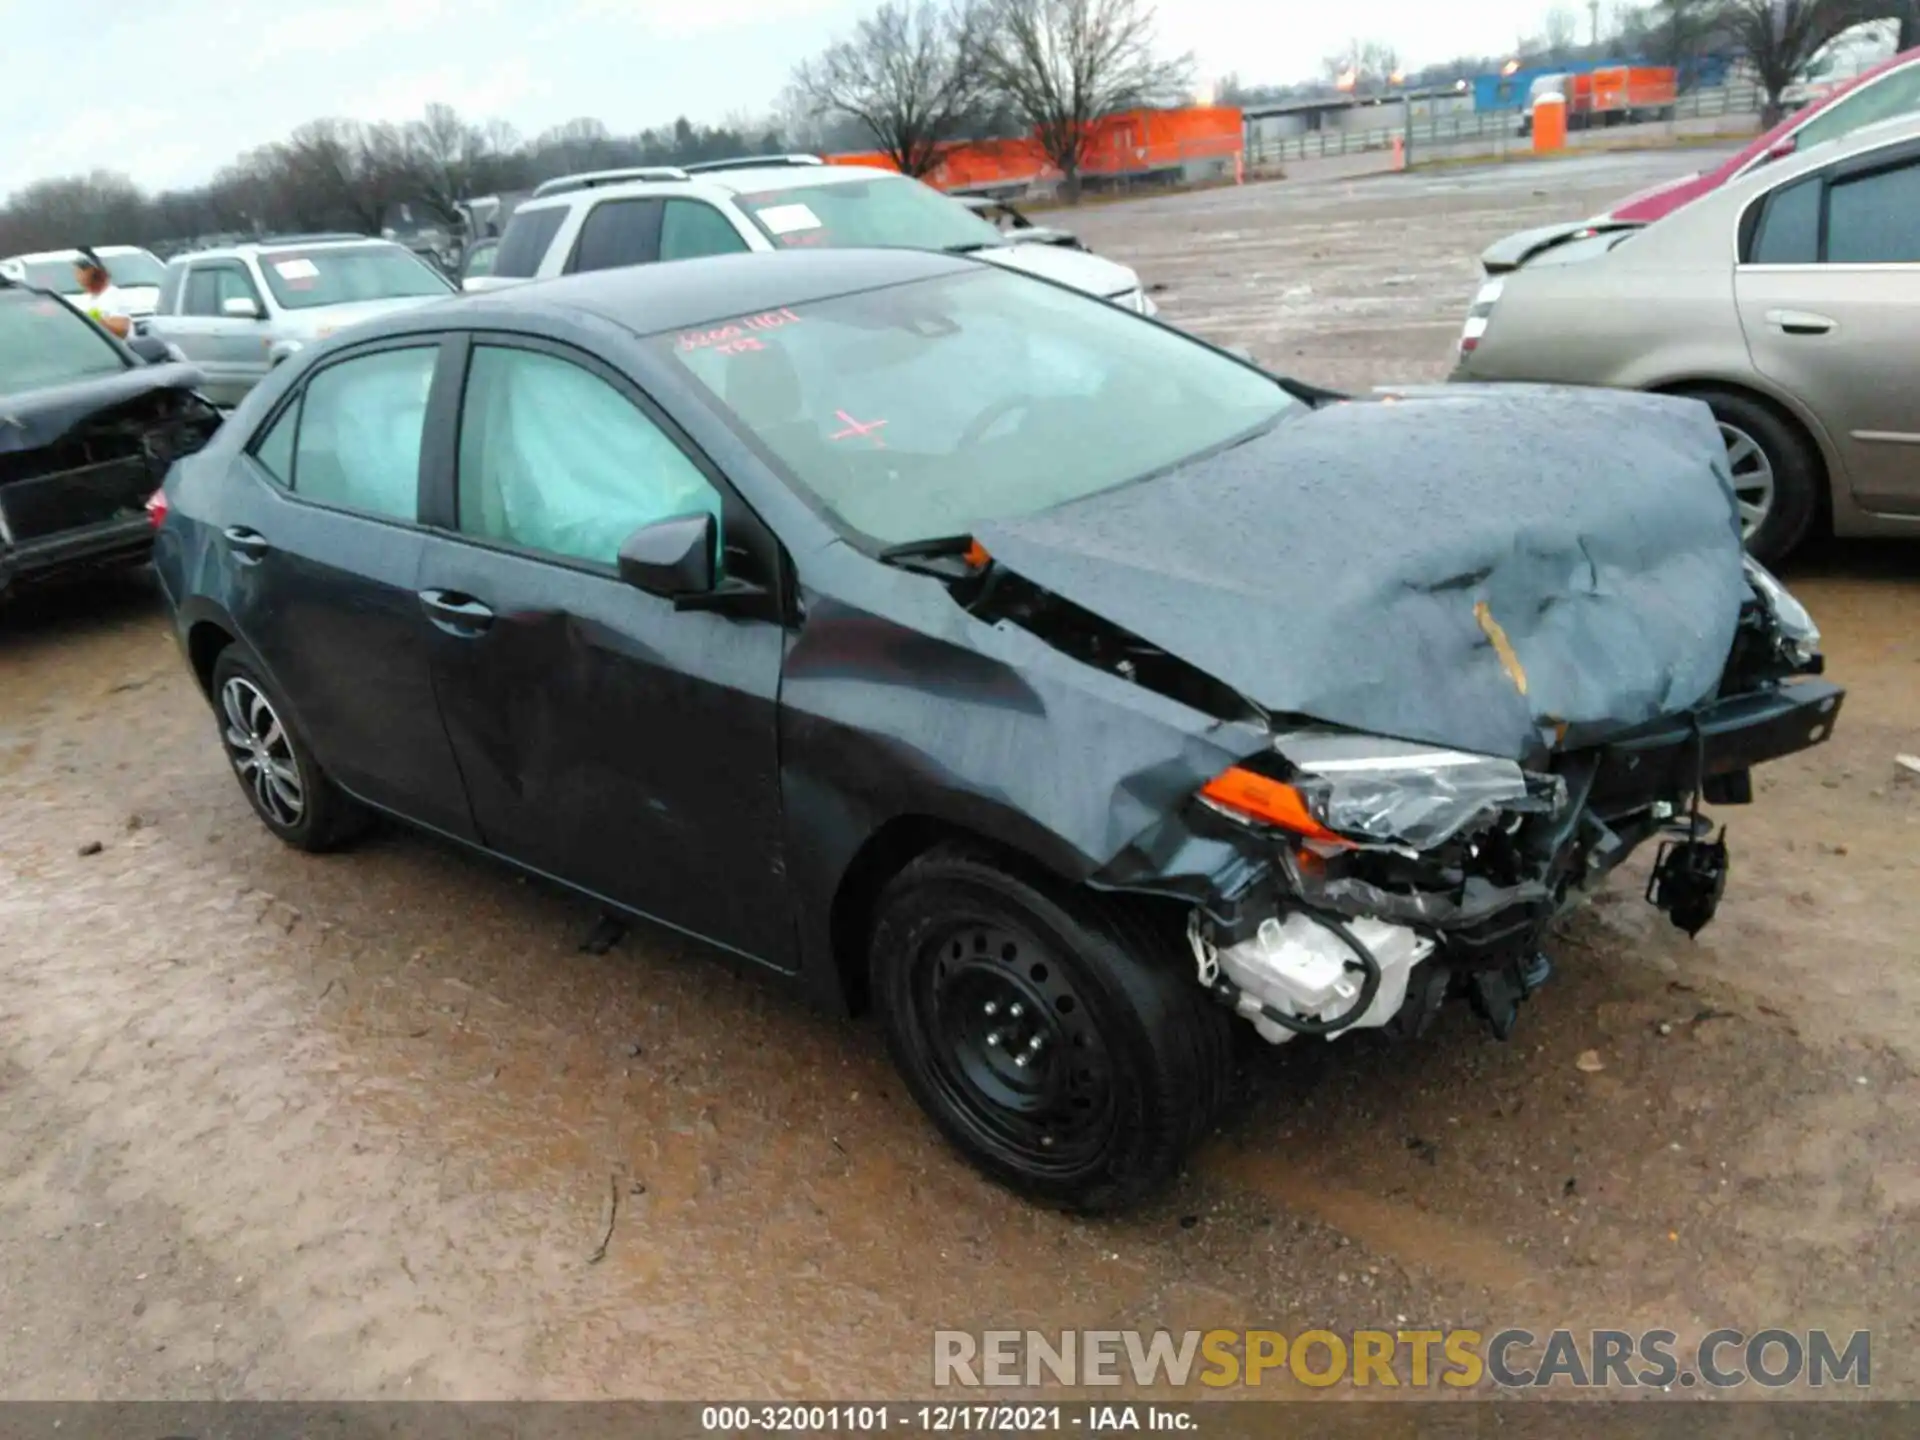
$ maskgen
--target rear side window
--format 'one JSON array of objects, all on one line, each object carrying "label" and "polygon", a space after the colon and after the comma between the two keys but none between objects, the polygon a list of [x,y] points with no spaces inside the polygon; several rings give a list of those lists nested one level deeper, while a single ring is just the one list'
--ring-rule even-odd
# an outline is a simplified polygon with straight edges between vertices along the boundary
[{"label": "rear side window", "polygon": [[373,353],[339,362],[316,373],[308,383],[301,402],[293,463],[293,490],[303,498],[319,504],[407,521],[417,517],[419,465],[425,414],[438,351],[437,343]]},{"label": "rear side window", "polygon": [[1836,264],[1920,264],[1920,163],[1912,163],[1838,183],[1830,189],[1826,260]]},{"label": "rear side window", "polygon": [[584,221],[567,269],[570,274],[649,263],[658,259],[662,205],[658,199],[603,201],[592,208]]},{"label": "rear side window", "polygon": [[568,212],[566,206],[553,206],[541,209],[517,211],[509,221],[495,254],[491,273],[495,276],[526,279],[536,276],[541,263]]},{"label": "rear side window", "polygon": [[1811,177],[1774,192],[1766,202],[1748,256],[1749,264],[1810,264],[1818,261],[1822,185],[1819,177]]},{"label": "rear side window", "polygon": [[1745,263],[1765,265],[1859,264],[1920,264],[1920,160],[1910,160],[1863,173],[1810,176],[1774,192],[1761,207],[1745,249]]}]

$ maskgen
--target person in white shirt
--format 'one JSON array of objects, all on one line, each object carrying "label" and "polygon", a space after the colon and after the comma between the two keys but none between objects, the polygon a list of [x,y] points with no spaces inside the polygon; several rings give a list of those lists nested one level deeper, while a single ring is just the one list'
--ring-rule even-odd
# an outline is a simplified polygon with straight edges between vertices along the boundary
[{"label": "person in white shirt", "polygon": [[126,303],[120,291],[113,285],[108,270],[97,254],[87,247],[81,247],[75,266],[75,272],[84,293],[72,303],[118,338],[125,340],[130,335],[132,326]]}]

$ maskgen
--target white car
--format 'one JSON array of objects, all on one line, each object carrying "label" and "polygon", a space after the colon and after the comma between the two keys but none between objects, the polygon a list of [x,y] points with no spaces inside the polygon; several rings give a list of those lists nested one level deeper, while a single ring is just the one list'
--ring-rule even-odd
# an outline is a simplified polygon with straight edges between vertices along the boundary
[{"label": "white car", "polygon": [[[125,299],[130,318],[137,319],[154,313],[165,265],[144,248],[127,245],[101,245],[93,250],[106,265],[112,282]],[[78,250],[59,250],[10,256],[0,260],[0,275],[76,300],[83,292],[73,268],[80,257]]]},{"label": "white car", "polygon": [[336,233],[279,237],[179,256],[167,266],[156,313],[141,324],[142,333],[159,338],[203,373],[202,393],[218,405],[233,406],[275,367],[295,353],[361,321],[394,311],[431,303],[459,293],[441,273],[404,246],[365,236]]},{"label": "white car", "polygon": [[513,213],[494,255],[490,274],[464,281],[470,292],[579,272],[737,252],[766,252],[811,246],[912,248],[976,254],[983,260],[1054,281],[1149,316],[1158,312],[1134,270],[1083,250],[1023,241],[1018,231],[1006,235],[961,202],[897,172],[871,167],[829,164],[807,155],[782,155],[673,167],[636,168],[571,175],[546,181]]}]

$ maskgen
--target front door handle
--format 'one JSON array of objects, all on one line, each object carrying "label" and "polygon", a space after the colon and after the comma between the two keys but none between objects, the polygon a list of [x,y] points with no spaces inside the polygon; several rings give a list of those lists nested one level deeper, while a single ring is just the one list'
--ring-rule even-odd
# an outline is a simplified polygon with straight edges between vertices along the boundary
[{"label": "front door handle", "polygon": [[419,599],[430,620],[441,629],[461,638],[474,638],[489,629],[495,613],[483,603],[464,593],[437,589],[419,591]]},{"label": "front door handle", "polygon": [[258,563],[271,551],[271,544],[259,532],[243,526],[233,526],[224,530],[224,538],[239,560],[245,563]]},{"label": "front door handle", "polygon": [[1829,317],[1809,312],[1776,309],[1766,312],[1765,318],[1768,323],[1788,335],[1811,336],[1828,334],[1836,328],[1836,322]]}]

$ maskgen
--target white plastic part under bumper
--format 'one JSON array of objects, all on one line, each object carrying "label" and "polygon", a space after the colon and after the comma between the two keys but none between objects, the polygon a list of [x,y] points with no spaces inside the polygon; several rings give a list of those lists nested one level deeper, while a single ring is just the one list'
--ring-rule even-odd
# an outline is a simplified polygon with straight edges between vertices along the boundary
[{"label": "white plastic part under bumper", "polygon": [[[1264,1015],[1263,1006],[1301,1020],[1340,1021],[1350,1013],[1363,992],[1364,960],[1338,929],[1297,911],[1283,919],[1269,917],[1252,938],[1215,952],[1219,970],[1239,990],[1235,1009],[1251,1021],[1264,1039],[1276,1044],[1292,1039],[1296,1033]],[[1385,1026],[1398,1013],[1405,1000],[1410,970],[1434,951],[1434,942],[1408,928],[1373,919],[1355,918],[1340,923],[1367,950],[1380,970],[1380,986],[1362,1014],[1332,1033]]]}]

